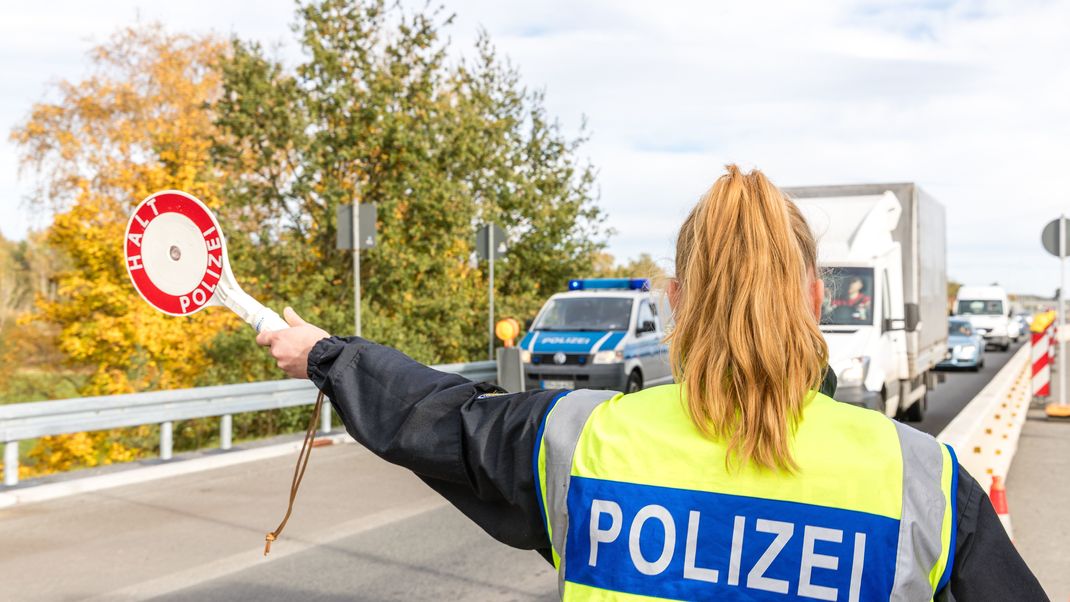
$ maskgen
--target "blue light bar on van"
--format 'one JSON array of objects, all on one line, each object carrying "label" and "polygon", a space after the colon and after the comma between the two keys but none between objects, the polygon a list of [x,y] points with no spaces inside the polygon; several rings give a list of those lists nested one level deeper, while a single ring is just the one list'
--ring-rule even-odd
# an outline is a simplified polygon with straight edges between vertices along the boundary
[{"label": "blue light bar on van", "polygon": [[644,291],[649,290],[650,286],[649,279],[643,278],[590,278],[586,279],[573,279],[568,282],[568,289],[572,291],[595,290],[639,290]]}]

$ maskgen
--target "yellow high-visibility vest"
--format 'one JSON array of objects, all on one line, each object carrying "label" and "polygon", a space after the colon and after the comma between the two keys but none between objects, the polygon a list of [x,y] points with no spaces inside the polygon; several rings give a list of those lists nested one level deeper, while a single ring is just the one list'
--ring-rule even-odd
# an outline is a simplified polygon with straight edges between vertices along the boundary
[{"label": "yellow high-visibility vest", "polygon": [[668,384],[629,395],[581,389],[558,396],[543,421],[534,468],[563,600],[723,599],[728,600],[929,600],[948,583],[953,563],[957,464],[953,451],[927,435],[874,412],[840,403],[811,391],[791,443],[798,470],[793,475],[750,466],[726,468],[726,445],[703,435],[691,422],[680,387]]}]

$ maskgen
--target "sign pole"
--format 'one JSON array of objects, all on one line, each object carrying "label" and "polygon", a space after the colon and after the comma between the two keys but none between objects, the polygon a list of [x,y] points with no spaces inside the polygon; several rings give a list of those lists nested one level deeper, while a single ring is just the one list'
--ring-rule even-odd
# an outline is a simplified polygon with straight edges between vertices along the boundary
[{"label": "sign pole", "polygon": [[495,254],[494,228],[492,224],[487,227],[487,241],[489,268],[489,306],[488,329],[488,360],[495,360],[494,347],[494,276]]},{"label": "sign pole", "polygon": [[361,336],[362,332],[361,327],[361,296],[360,273],[360,245],[359,212],[359,198],[354,198],[352,206],[352,234],[353,246],[352,250],[353,256],[354,284],[354,296],[355,316],[354,323],[356,336]]},{"label": "sign pole", "polygon": [[1061,214],[1059,221],[1059,243],[1060,275],[1059,305],[1058,320],[1056,334],[1059,338],[1058,344],[1059,362],[1059,405],[1066,405],[1066,364],[1065,341],[1062,330],[1066,322],[1066,280],[1065,276],[1066,250],[1066,221],[1065,214]]}]

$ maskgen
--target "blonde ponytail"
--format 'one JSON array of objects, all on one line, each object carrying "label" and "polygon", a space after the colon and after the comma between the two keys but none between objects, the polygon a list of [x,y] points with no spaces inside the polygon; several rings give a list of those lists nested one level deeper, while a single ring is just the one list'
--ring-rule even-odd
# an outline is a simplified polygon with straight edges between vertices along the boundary
[{"label": "blonde ponytail", "polygon": [[811,389],[819,387],[828,357],[827,347],[808,304],[808,287],[816,272],[816,243],[800,211],[758,170],[743,175],[735,165],[731,165],[697,204],[682,226],[677,240],[676,275],[679,287],[674,313],[676,325],[668,337],[674,375],[684,391],[693,423],[708,436],[727,441],[730,461],[753,462],[762,467],[792,471],[796,468],[789,442]]}]

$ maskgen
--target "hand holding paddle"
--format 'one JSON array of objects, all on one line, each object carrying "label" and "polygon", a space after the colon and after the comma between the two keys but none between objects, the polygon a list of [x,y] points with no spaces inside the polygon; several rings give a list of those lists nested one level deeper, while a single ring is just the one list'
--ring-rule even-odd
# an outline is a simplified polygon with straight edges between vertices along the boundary
[{"label": "hand holding paddle", "polygon": [[306,322],[291,307],[285,307],[283,314],[290,328],[277,331],[263,331],[256,338],[257,343],[263,346],[269,346],[271,355],[276,359],[278,367],[292,378],[308,378],[307,367],[309,353],[316,343],[330,335],[326,331]]}]

